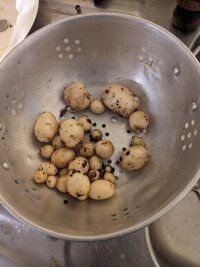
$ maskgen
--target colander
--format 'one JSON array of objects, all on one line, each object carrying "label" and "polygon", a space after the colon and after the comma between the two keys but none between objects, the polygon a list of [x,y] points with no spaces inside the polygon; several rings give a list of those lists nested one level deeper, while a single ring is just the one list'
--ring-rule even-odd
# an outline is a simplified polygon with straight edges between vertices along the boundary
[{"label": "colander", "polygon": [[[199,147],[200,137],[200,125],[199,121],[200,113],[200,71],[199,64],[190,51],[178,40],[168,32],[156,25],[145,20],[121,14],[102,13],[72,17],[58,22],[42,29],[29,37],[6,57],[0,67],[0,88],[1,92],[0,105],[0,145],[1,149],[0,158],[0,175],[1,179],[0,194],[0,200],[10,212],[23,221],[30,224],[35,228],[50,235],[71,240],[95,240],[109,238],[135,231],[153,222],[179,202],[199,179],[200,151]],[[84,83],[94,98],[99,98],[102,87],[109,83],[120,83],[128,87],[138,95],[141,101],[140,109],[146,112],[150,118],[150,126],[147,132],[143,134],[152,158],[148,165],[136,172],[126,172],[120,169],[118,164],[119,156],[123,147],[128,147],[133,132],[129,129],[127,119],[120,117],[108,110],[101,115],[95,115],[88,111],[72,113],[70,110],[65,114],[65,118],[78,117],[84,114],[88,115],[94,124],[94,128],[100,129],[106,138],[111,140],[116,148],[114,156],[110,159],[118,177],[115,196],[111,199],[103,201],[95,201],[91,200],[79,201],[63,193],[48,189],[45,185],[37,186],[32,180],[32,175],[41,161],[38,151],[41,145],[35,139],[33,135],[33,128],[36,117],[43,111],[51,111],[59,118],[61,109],[66,105],[63,100],[63,91],[64,87],[76,81]]]}]

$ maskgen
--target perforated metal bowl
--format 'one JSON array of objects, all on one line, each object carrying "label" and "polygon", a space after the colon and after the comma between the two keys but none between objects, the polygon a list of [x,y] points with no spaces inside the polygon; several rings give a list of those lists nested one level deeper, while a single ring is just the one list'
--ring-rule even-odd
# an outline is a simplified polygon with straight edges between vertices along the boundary
[{"label": "perforated metal bowl", "polygon": [[[38,229],[54,236],[76,240],[88,240],[109,238],[131,232],[148,225],[166,212],[182,199],[199,178],[200,149],[198,145],[200,140],[199,112],[200,93],[200,73],[199,64],[187,48],[173,36],[163,29],[147,21],[129,16],[116,14],[94,14],[70,18],[47,27],[39,31],[28,38],[9,55],[0,66],[0,88],[1,92],[0,105],[1,136],[0,171],[1,182],[0,191],[0,200],[14,215]],[[96,127],[106,133],[116,146],[116,151],[111,160],[118,176],[116,195],[112,199],[98,202],[90,200],[80,202],[60,193],[34,184],[31,178],[41,160],[38,154],[40,145],[36,142],[33,133],[33,126],[36,116],[43,111],[51,111],[59,117],[60,110],[65,106],[62,95],[64,86],[76,81],[83,82],[94,97],[99,97],[100,91],[105,84],[113,82],[121,83],[131,88],[141,98],[141,109],[147,112],[150,117],[150,127],[145,136],[146,142],[152,156],[152,160],[146,167],[139,171],[130,173],[120,171],[116,162],[119,158],[121,149],[128,146],[132,134],[129,130],[127,120],[107,111],[103,115],[95,116],[88,111],[80,113],[67,113],[65,117],[79,116],[85,114],[89,115]],[[67,198],[69,202],[66,206],[62,201]]]}]

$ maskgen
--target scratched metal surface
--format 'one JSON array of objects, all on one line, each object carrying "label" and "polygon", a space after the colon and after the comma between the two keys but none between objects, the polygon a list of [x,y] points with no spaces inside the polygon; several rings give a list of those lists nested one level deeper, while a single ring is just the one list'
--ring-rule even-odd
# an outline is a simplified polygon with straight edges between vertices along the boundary
[{"label": "scratched metal surface", "polygon": [[[91,267],[95,266],[100,267],[108,267],[112,266],[119,267],[153,267],[154,265],[149,254],[146,243],[144,230],[119,238],[101,242],[89,243],[69,242],[52,238],[37,232],[13,217],[2,207],[0,207],[0,266],[5,267],[23,267],[27,266],[34,267],[38,266],[45,267]],[[75,6],[80,4],[81,13],[109,11],[110,12],[118,12],[130,14],[148,19],[164,27],[172,32],[188,46],[198,31],[187,34],[183,33],[176,30],[171,27],[171,16],[175,5],[175,0],[134,0],[106,0],[104,6],[99,8],[95,7],[92,0],[41,0],[38,15],[35,23],[31,31],[32,32],[56,20],[69,16],[77,14]]]}]

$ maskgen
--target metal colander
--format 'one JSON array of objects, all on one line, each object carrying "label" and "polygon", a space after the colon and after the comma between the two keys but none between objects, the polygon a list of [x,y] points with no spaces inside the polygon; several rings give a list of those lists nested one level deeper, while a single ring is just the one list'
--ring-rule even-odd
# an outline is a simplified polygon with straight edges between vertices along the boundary
[{"label": "metal colander", "polygon": [[[187,48],[173,36],[163,29],[147,21],[129,16],[116,14],[106,14],[102,13],[73,17],[48,26],[29,37],[11,53],[3,62],[0,67],[0,88],[1,92],[0,105],[0,133],[1,137],[0,170],[1,183],[0,192],[0,200],[14,215],[38,229],[54,236],[75,240],[88,240],[108,238],[134,231],[147,225],[155,220],[166,212],[182,199],[199,178],[200,150],[198,146],[200,135],[199,113],[200,93],[200,73],[199,64]],[[83,82],[94,97],[99,97],[101,88],[108,83],[120,83],[132,89],[141,100],[141,110],[145,111],[150,117],[150,127],[145,135],[145,139],[152,158],[149,164],[139,171],[127,173],[118,168],[119,155],[123,147],[127,147],[133,134],[129,129],[127,119],[118,116],[107,110],[103,115],[94,115],[88,111],[75,113],[67,112],[65,118],[78,117],[84,114],[88,115],[94,123],[94,128],[100,129],[106,138],[110,139],[116,147],[115,155],[110,159],[118,177],[116,194],[112,199],[104,201],[96,201],[88,200],[80,202],[64,194],[48,189],[45,185],[39,186],[34,184],[31,177],[41,161],[38,151],[40,147],[33,135],[33,126],[37,115],[44,111],[50,111],[59,117],[60,111],[65,105],[63,98],[63,87],[75,81]],[[68,199],[68,204],[63,203],[64,199]]]}]

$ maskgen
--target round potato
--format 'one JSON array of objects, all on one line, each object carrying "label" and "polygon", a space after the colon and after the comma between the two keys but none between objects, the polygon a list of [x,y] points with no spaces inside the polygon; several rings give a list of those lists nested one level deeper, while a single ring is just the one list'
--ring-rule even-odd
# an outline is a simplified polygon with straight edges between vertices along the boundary
[{"label": "round potato", "polygon": [[131,115],[139,106],[139,98],[134,95],[128,88],[122,85],[118,84],[111,84],[106,86],[103,90],[101,94],[102,100],[105,106],[114,112],[119,114],[119,115],[127,117]]},{"label": "round potato", "polygon": [[50,188],[55,188],[56,186],[57,181],[57,177],[55,176],[49,176],[46,181],[46,185]]},{"label": "round potato", "polygon": [[40,149],[40,153],[43,157],[48,159],[49,157],[50,159],[54,151],[54,147],[51,145],[45,145]]},{"label": "round potato", "polygon": [[103,159],[107,159],[111,157],[113,155],[115,148],[113,144],[108,140],[102,140],[98,141],[95,145],[95,151],[97,155]]},{"label": "round potato", "polygon": [[58,135],[57,135],[53,138],[52,143],[53,147],[56,149],[63,147],[64,147],[64,145],[63,141],[62,141],[60,136]]},{"label": "round potato", "polygon": [[86,158],[82,157],[77,157],[69,163],[68,170],[71,171],[80,171],[82,173],[86,174],[88,172],[89,168],[89,164]]},{"label": "round potato", "polygon": [[116,179],[115,180],[115,175],[113,173],[109,172],[105,172],[103,176],[103,179],[109,181],[114,184]]},{"label": "round potato", "polygon": [[84,131],[83,127],[79,124],[77,120],[73,119],[68,119],[70,120],[64,120],[59,129],[60,136],[62,141],[65,143],[66,147],[70,148],[74,148],[75,147],[83,140],[84,136]]},{"label": "round potato", "polygon": [[75,153],[72,149],[66,148],[60,148],[56,150],[55,150],[53,154],[52,153],[51,162],[58,168],[64,168],[68,166],[69,162],[75,158]]},{"label": "round potato", "polygon": [[139,132],[147,129],[149,125],[149,120],[148,116],[143,112],[141,111],[137,111],[133,113],[132,113],[129,118],[129,124],[131,128],[132,129],[137,132]]},{"label": "round potato", "polygon": [[37,183],[45,183],[48,177],[47,173],[44,171],[41,170],[36,172],[33,174],[33,180]]},{"label": "round potato", "polygon": [[97,142],[101,140],[103,135],[102,136],[102,132],[100,130],[96,129],[93,130],[92,129],[89,135],[90,141],[93,142]]},{"label": "round potato", "polygon": [[144,146],[145,148],[145,142],[143,138],[142,137],[134,136],[133,136],[131,140],[131,141],[130,145],[133,146]]},{"label": "round potato", "polygon": [[91,157],[94,153],[94,144],[92,143],[85,143],[81,145],[80,144],[79,151],[80,155],[84,157]]},{"label": "round potato", "polygon": [[102,167],[102,159],[99,157],[95,155],[93,155],[93,156],[89,158],[89,163],[91,171],[92,170],[100,170]]},{"label": "round potato", "polygon": [[34,133],[38,141],[43,142],[50,142],[56,134],[58,130],[58,125],[57,121],[55,117],[52,113],[48,112],[43,112],[37,119],[34,128]]},{"label": "round potato", "polygon": [[42,162],[39,166],[39,170],[46,172],[48,176],[52,176],[56,175],[57,171],[57,169],[55,165],[53,163],[49,162]]},{"label": "round potato", "polygon": [[101,100],[93,100],[90,105],[90,109],[93,113],[97,114],[101,114],[105,111],[105,107]]},{"label": "round potato", "polygon": [[66,175],[62,175],[64,176],[60,176],[57,180],[56,186],[57,190],[63,193],[67,193],[68,191],[67,186],[67,182],[68,176]]},{"label": "round potato", "polygon": [[145,147],[141,146],[133,146],[122,152],[120,159],[120,164],[122,168],[128,171],[132,171],[137,170],[141,168],[149,161],[150,157],[149,153]]},{"label": "round potato", "polygon": [[74,197],[79,199],[80,200],[85,200],[87,197],[90,187],[90,182],[88,177],[82,173],[78,172],[70,171],[68,175],[67,182],[66,181],[68,191],[70,195],[71,195]]},{"label": "round potato", "polygon": [[105,180],[97,180],[93,182],[92,182],[90,186],[89,195],[90,198],[96,200],[102,200],[111,198],[114,194],[115,190],[115,188],[114,184],[109,181]]},{"label": "round potato", "polygon": [[89,181],[94,181],[99,179],[100,177],[100,172],[97,170],[90,170],[87,175],[89,176],[87,177],[91,180]]},{"label": "round potato", "polygon": [[77,110],[83,110],[88,108],[90,104],[91,101],[89,92],[83,84],[77,82],[64,89],[64,99],[66,102],[72,109]]}]

